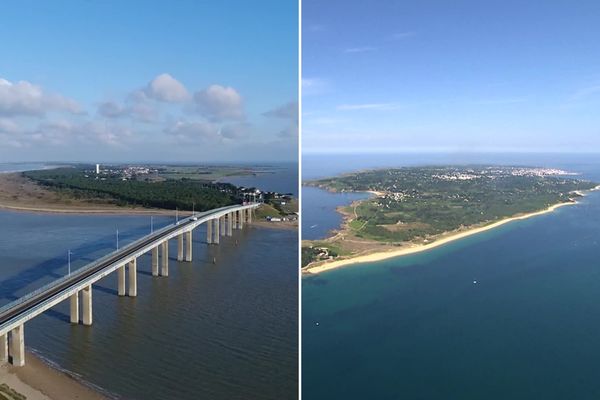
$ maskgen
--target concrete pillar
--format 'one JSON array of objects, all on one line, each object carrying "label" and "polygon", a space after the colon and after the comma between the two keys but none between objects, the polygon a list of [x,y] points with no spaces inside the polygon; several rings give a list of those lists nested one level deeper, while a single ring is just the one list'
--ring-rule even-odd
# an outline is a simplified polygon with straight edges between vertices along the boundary
[{"label": "concrete pillar", "polygon": [[183,261],[184,257],[184,240],[183,233],[179,234],[181,235],[178,235],[178,246],[177,261]]},{"label": "concrete pillar", "polygon": [[216,218],[212,221],[214,221],[214,243],[219,244],[220,230],[220,218]]},{"label": "concrete pillar", "polygon": [[79,322],[79,292],[76,292],[70,296],[70,322],[73,324],[78,324]]},{"label": "concrete pillar", "polygon": [[92,286],[90,285],[81,290],[82,295],[82,299],[83,317],[82,315],[83,324],[88,326],[92,325]]},{"label": "concrete pillar", "polygon": [[137,295],[137,259],[133,259],[129,264],[128,268],[129,274],[129,285],[128,296],[131,297],[136,297]]},{"label": "concrete pillar", "polygon": [[117,270],[118,280],[118,296],[125,296],[126,292],[125,283],[126,285],[125,269],[125,265],[121,265]]},{"label": "concrete pillar", "polygon": [[162,244],[162,261],[161,276],[167,277],[168,276],[169,266],[169,255],[168,240],[165,240]]},{"label": "concrete pillar", "polygon": [[226,234],[225,216],[222,216],[220,219],[220,236],[225,236]]},{"label": "concrete pillar", "polygon": [[2,364],[7,363],[9,359],[8,338],[8,334],[2,334],[4,335],[0,335],[0,364]]},{"label": "concrete pillar", "polygon": [[207,243],[210,244],[212,243],[212,227],[213,223],[212,220],[208,220],[206,223],[207,231]]},{"label": "concrete pillar", "polygon": [[239,229],[243,229],[244,224],[245,220],[245,216],[244,209],[240,209],[239,212]]},{"label": "concrete pillar", "polygon": [[152,249],[152,276],[158,276],[159,274],[159,247],[157,246]]},{"label": "concrete pillar", "polygon": [[190,262],[192,261],[192,243],[193,245],[192,238],[192,230],[186,232],[186,248],[185,261]]},{"label": "concrete pillar", "polygon": [[252,214],[253,210],[254,209],[250,208],[247,210],[248,218],[248,223],[252,223]]},{"label": "concrete pillar", "polygon": [[233,220],[232,222],[233,217],[233,213],[229,213],[227,216],[227,236],[231,237],[232,236],[233,224]]},{"label": "concrete pillar", "polygon": [[16,327],[11,331],[10,336],[10,355],[12,359],[12,364],[16,366],[23,366],[25,363],[24,333],[24,324]]}]

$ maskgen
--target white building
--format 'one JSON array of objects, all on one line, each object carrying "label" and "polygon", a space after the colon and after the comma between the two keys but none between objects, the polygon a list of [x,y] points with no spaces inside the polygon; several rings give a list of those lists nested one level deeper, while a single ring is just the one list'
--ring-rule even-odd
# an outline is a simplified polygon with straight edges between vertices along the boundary
[{"label": "white building", "polygon": [[100,164],[96,164],[96,174],[99,174],[100,172]]}]

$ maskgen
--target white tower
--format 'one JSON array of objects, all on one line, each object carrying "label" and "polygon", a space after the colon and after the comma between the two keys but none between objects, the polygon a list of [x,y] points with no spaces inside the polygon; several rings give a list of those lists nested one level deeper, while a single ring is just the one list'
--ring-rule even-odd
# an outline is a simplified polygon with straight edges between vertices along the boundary
[{"label": "white tower", "polygon": [[100,172],[100,164],[96,164],[96,174],[99,174]]}]

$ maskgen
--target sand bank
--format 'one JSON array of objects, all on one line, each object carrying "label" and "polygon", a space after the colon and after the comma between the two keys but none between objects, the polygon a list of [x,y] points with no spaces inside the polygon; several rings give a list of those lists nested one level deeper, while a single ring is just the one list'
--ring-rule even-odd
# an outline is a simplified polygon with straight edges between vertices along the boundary
[{"label": "sand bank", "polygon": [[[86,215],[90,214],[105,215],[176,215],[175,211],[160,209],[131,208],[116,206],[97,207],[91,206],[86,207],[81,205],[74,206],[66,205],[58,207],[46,206],[20,206],[2,203],[0,201],[0,209],[19,212],[53,214],[75,214]],[[192,213],[179,212],[179,215],[183,217],[190,215]]]},{"label": "sand bank", "polygon": [[285,221],[277,222],[263,221],[259,221],[253,220],[249,225],[265,228],[275,229],[290,230],[298,230],[298,221]]},{"label": "sand bank", "polygon": [[407,246],[401,249],[382,252],[376,252],[351,258],[335,260],[303,270],[304,273],[315,274],[345,266],[362,263],[376,262],[383,260],[417,253],[429,250],[460,239],[486,231],[490,230],[513,221],[521,220],[549,213],[560,207],[570,205],[576,204],[576,202],[567,202],[553,205],[543,210],[507,218],[501,220],[487,225],[470,229],[446,236],[428,244]]},{"label": "sand bank", "polygon": [[96,400],[107,400],[108,398],[98,392],[74,379],[74,378],[61,371],[51,367],[31,352],[27,352],[26,359],[26,363],[24,367],[14,367],[7,365],[0,366],[0,383],[6,383],[10,388],[23,395],[29,400],[63,400],[67,399]]}]

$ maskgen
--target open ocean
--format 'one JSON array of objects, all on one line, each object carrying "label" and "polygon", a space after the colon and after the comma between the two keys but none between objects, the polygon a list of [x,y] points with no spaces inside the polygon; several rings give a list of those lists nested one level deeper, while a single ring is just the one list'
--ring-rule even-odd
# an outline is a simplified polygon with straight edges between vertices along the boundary
[{"label": "open ocean", "polygon": [[[552,213],[516,222],[418,254],[335,270],[303,279],[302,317],[303,341],[303,397],[309,399],[402,399],[597,399],[600,395],[597,367],[600,352],[600,192],[593,192],[575,206],[563,207]],[[600,182],[600,157],[581,155],[413,155],[407,156],[353,156],[354,164],[342,156],[315,156],[312,162],[302,160],[305,167],[321,159],[319,176],[348,172],[348,164],[354,169],[425,164],[488,163],[551,166],[582,173],[582,177]],[[318,175],[305,170],[304,180]]]}]

